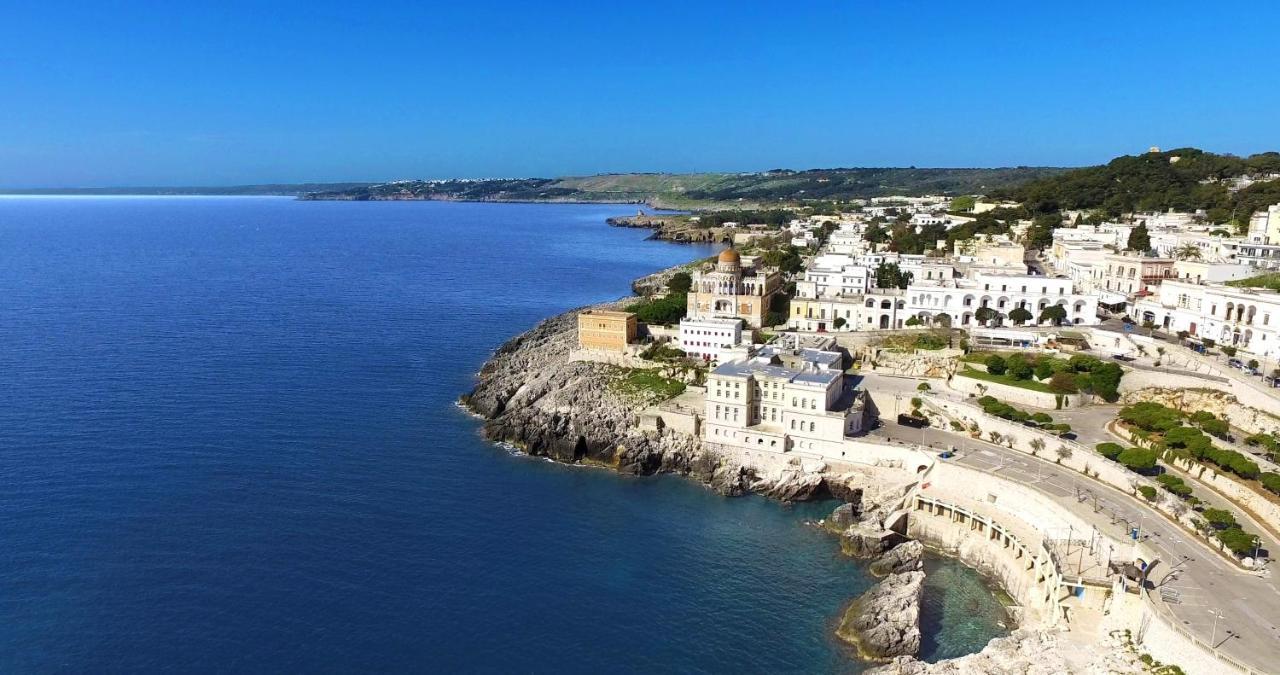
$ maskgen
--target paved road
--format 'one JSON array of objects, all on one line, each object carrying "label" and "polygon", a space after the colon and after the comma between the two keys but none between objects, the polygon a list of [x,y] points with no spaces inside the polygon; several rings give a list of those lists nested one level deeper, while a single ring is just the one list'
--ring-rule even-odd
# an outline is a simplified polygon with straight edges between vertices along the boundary
[{"label": "paved road", "polygon": [[[937,448],[957,447],[959,455],[954,461],[1036,487],[1105,533],[1122,538],[1133,527],[1138,527],[1145,542],[1159,552],[1167,571],[1158,590],[1181,625],[1207,643],[1215,639],[1220,650],[1258,668],[1273,668],[1280,656],[1280,588],[1274,575],[1263,577],[1245,573],[1157,512],[1125,494],[1049,462],[961,435],[937,429],[918,430],[887,422],[872,432],[875,436],[906,443],[922,443]],[[1132,559],[1131,551],[1116,552],[1116,559]]]}]

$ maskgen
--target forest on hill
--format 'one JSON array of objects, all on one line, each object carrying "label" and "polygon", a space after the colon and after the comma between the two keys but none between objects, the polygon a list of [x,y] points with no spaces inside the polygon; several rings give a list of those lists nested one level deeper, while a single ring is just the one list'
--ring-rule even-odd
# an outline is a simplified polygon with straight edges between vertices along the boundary
[{"label": "forest on hill", "polygon": [[[1091,211],[1097,219],[1114,218],[1126,213],[1158,211],[1205,211],[1206,220],[1213,223],[1246,224],[1250,213],[1280,201],[1280,153],[1268,152],[1242,157],[1212,153],[1193,148],[1118,157],[1104,165],[1073,170],[992,191],[990,197],[1019,202],[1031,214],[1050,214],[1065,210]],[[1245,176],[1261,180],[1237,190],[1235,180]]]}]

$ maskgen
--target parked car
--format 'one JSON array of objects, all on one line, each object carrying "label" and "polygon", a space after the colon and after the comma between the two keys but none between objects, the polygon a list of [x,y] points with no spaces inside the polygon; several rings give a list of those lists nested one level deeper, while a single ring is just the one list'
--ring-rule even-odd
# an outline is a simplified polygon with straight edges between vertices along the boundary
[{"label": "parked car", "polygon": [[928,420],[924,418],[905,414],[899,414],[897,420],[899,425],[915,428],[923,428],[928,426]]},{"label": "parked car", "polygon": [[1244,365],[1242,361],[1236,358],[1232,358],[1228,360],[1227,365],[1230,367],[1240,369],[1244,369]]}]

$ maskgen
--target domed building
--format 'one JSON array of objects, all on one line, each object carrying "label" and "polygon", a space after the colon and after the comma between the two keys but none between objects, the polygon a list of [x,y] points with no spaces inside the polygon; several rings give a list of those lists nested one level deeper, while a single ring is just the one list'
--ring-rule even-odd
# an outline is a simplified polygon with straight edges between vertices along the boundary
[{"label": "domed building", "polygon": [[687,316],[692,319],[733,318],[743,319],[751,328],[763,328],[770,303],[782,286],[782,274],[775,268],[766,268],[753,258],[745,258],[732,246],[719,253],[713,266],[708,266],[693,274],[692,288],[687,296]]}]

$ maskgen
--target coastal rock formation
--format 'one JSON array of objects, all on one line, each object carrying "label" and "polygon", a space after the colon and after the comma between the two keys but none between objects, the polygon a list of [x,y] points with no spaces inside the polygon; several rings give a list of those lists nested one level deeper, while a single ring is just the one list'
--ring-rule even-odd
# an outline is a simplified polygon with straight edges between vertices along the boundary
[{"label": "coastal rock formation", "polygon": [[922,560],[924,549],[923,543],[917,541],[907,541],[895,547],[884,554],[869,566],[869,571],[876,576],[884,576],[922,570],[923,566]]},{"label": "coastal rock formation", "polygon": [[653,229],[652,238],[678,242],[721,242],[730,240],[733,231],[718,227],[707,228],[699,227],[688,216],[665,216],[639,214],[631,217],[617,217],[606,219],[607,224],[616,227]]},{"label": "coastal rock formation", "polygon": [[863,521],[851,525],[840,533],[840,545],[843,553],[854,558],[864,559],[875,558],[882,555],[890,547],[892,539],[892,533],[885,531],[879,524],[874,522]]},{"label": "coastal rock formation", "polygon": [[638,429],[638,407],[623,398],[610,387],[609,369],[595,363],[569,361],[569,353],[576,345],[576,310],[546,320],[500,347],[480,371],[476,387],[460,402],[486,420],[481,431],[488,440],[509,443],[529,454],[567,463],[587,463],[607,466],[628,474],[672,473],[686,475],[707,484],[721,494],[738,495],[753,491],[787,502],[835,496],[855,500],[861,493],[850,481],[831,476],[822,463],[810,467],[796,459],[795,465],[763,472],[703,447],[698,438],[668,430],[659,431]]},{"label": "coastal rock formation", "polygon": [[850,604],[837,630],[838,636],[854,645],[865,658],[879,660],[918,653],[921,639],[919,624],[920,607],[925,574],[918,570],[889,576]]},{"label": "coastal rock formation", "polygon": [[[1064,656],[1057,634],[1052,632],[1022,629],[991,641],[981,652],[932,664],[922,662],[908,656],[896,658],[891,663],[868,671],[868,675],[1056,675],[1064,673],[1081,672],[1070,664]],[[1138,672],[1123,670],[1115,672]]]}]

